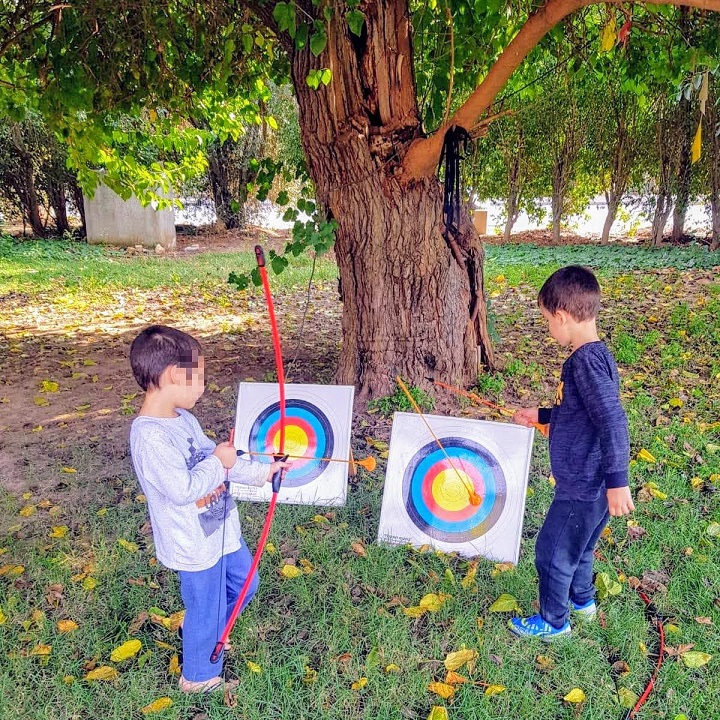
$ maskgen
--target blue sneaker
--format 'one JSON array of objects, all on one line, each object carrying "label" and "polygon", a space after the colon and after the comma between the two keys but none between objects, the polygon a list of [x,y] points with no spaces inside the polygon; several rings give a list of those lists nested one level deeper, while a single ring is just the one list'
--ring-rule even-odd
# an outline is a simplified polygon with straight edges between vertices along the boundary
[{"label": "blue sneaker", "polygon": [[577,615],[586,620],[591,620],[595,618],[597,614],[597,606],[593,598],[584,604],[579,605],[571,601],[571,610]]},{"label": "blue sneaker", "polygon": [[525,618],[514,617],[508,621],[508,626],[511,632],[518,636],[529,637],[537,637],[544,641],[550,641],[559,636],[570,634],[571,630],[569,622],[567,622],[560,628],[556,628],[548,623],[538,614]]}]

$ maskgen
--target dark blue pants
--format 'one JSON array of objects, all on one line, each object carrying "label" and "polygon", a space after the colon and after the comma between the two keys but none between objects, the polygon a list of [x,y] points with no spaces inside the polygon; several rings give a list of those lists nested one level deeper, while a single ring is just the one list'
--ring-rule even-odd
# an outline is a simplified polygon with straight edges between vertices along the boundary
[{"label": "dark blue pants", "polygon": [[568,606],[570,600],[579,605],[585,603],[594,598],[595,590],[593,583],[593,552],[597,541],[609,518],[608,506],[606,497],[604,493],[595,501],[582,501],[555,497],[536,540],[536,556],[535,563],[539,578],[540,613],[544,620],[558,629],[567,621],[569,611]]},{"label": "dark blue pants", "polygon": [[[182,674],[185,679],[191,681],[205,681],[221,674],[223,667],[223,655],[217,664],[212,664],[209,658],[221,634],[248,575],[252,560],[252,556],[242,537],[240,550],[223,556],[215,566],[203,571],[179,571],[181,594],[185,607],[183,630],[183,657]],[[258,589],[258,576],[256,571],[248,590],[241,609],[245,607]]]}]

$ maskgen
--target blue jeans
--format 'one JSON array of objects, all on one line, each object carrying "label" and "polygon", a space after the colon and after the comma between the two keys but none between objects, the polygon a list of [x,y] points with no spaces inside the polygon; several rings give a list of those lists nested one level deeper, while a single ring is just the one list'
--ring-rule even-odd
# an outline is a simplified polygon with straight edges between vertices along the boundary
[{"label": "blue jeans", "polygon": [[[181,595],[186,610],[183,627],[183,657],[182,674],[185,679],[191,681],[205,681],[221,674],[223,665],[223,655],[216,665],[210,662],[210,656],[223,631],[228,618],[240,593],[252,563],[252,556],[242,538],[239,550],[224,556],[211,568],[201,571],[179,571]],[[256,571],[242,605],[242,610],[256,593],[259,582]]]},{"label": "blue jeans", "polygon": [[568,604],[570,599],[579,606],[594,598],[595,590],[593,583],[593,552],[597,541],[609,518],[607,498],[603,492],[596,501],[582,501],[556,497],[553,501],[537,538],[535,563],[539,578],[540,614],[545,621],[557,628],[563,627],[568,618]]}]

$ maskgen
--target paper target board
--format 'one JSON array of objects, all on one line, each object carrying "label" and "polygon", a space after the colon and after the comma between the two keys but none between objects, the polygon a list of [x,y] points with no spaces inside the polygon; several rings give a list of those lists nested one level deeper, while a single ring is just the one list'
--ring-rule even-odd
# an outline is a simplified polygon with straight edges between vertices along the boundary
[{"label": "paper target board", "polygon": [[[498,562],[518,562],[533,438],[533,429],[512,424],[428,415],[424,416],[443,447],[443,453],[419,414],[394,413],[378,536],[378,541],[393,544],[429,545],[445,552],[454,552],[467,557],[482,556]],[[480,501],[476,506],[469,501],[472,488]]]},{"label": "paper target board", "polygon": [[[349,459],[354,386],[285,384],[286,418],[284,452],[290,455],[293,466],[285,475],[278,496],[278,503],[318,505],[345,505],[349,464],[342,462],[328,462],[318,458]],[[234,443],[237,448],[254,452],[276,452],[279,445],[280,427],[279,388],[277,383],[251,383],[242,382],[239,386]],[[272,493],[271,484],[260,487],[237,485],[237,499],[258,502],[270,501]],[[272,457],[250,455],[254,462],[272,463]],[[296,459],[291,455],[310,456],[318,459]]]}]

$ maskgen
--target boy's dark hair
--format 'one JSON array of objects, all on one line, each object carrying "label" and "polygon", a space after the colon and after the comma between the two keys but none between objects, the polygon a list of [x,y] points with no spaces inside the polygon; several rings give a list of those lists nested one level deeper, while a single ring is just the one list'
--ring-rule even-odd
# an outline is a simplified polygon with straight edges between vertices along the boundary
[{"label": "boy's dark hair", "polygon": [[153,325],[143,330],[133,341],[130,350],[130,362],[134,376],[141,388],[146,391],[149,387],[159,387],[160,376],[166,368],[175,365],[188,368],[197,367],[199,358],[202,354],[201,345],[195,338],[186,333],[171,327],[160,325]]},{"label": "boy's dark hair", "polygon": [[600,286],[594,274],[588,269],[581,266],[574,265],[564,267],[556,271],[545,281],[538,295],[538,304],[551,314],[555,314],[559,310],[565,311],[575,320],[579,322],[594,319],[598,314],[600,307]]}]

